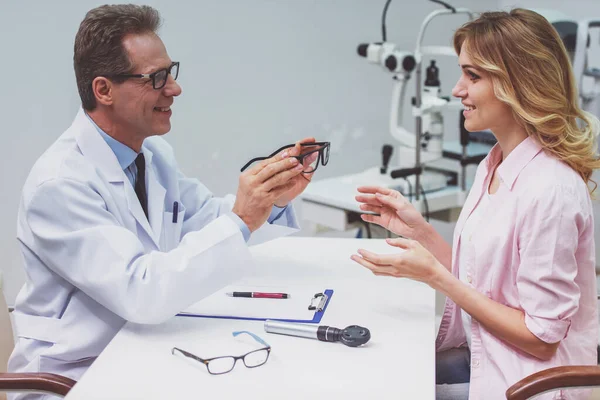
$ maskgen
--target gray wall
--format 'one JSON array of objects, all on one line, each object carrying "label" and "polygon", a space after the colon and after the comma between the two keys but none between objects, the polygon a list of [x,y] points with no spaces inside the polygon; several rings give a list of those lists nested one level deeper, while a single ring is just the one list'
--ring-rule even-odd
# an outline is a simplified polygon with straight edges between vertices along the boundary
[{"label": "gray wall", "polygon": [[556,10],[577,19],[587,19],[600,17],[600,2],[596,0],[577,0],[569,2],[561,0],[499,0],[498,4],[501,9],[509,9],[515,7],[519,7],[537,9],[547,9]]},{"label": "gray wall", "polygon": [[[165,137],[173,144],[183,170],[189,175],[198,177],[219,195],[235,191],[239,168],[250,157],[266,154],[277,147],[308,135],[333,142],[331,163],[318,172],[320,178],[360,171],[379,163],[381,145],[393,142],[387,131],[388,112],[391,86],[390,77],[358,57],[355,49],[359,42],[380,40],[380,18],[384,0],[211,0],[197,1],[151,0],[146,2],[160,10],[164,18],[162,36],[173,59],[181,62],[180,82],[184,91],[173,107],[173,130]],[[0,195],[0,250],[7,302],[12,303],[25,277],[15,237],[17,208],[23,183],[34,161],[69,125],[79,106],[72,65],[72,50],[75,33],[87,10],[103,3],[89,0],[47,1],[0,0],[0,46],[3,55],[0,70],[3,88],[0,104],[5,151],[0,163],[2,189]],[[409,51],[414,49],[417,32],[425,16],[439,6],[427,1],[394,0],[389,8],[387,37]],[[450,44],[451,33],[464,20],[445,18],[429,30],[425,41],[431,44]],[[448,95],[459,72],[454,59],[439,59],[444,94]],[[478,11],[497,8],[498,0],[465,0],[452,3]],[[457,119],[448,118],[446,134],[451,138],[457,138]],[[413,96],[414,82],[406,95]],[[449,236],[452,226],[442,227]],[[407,108],[406,120],[413,124]]]}]

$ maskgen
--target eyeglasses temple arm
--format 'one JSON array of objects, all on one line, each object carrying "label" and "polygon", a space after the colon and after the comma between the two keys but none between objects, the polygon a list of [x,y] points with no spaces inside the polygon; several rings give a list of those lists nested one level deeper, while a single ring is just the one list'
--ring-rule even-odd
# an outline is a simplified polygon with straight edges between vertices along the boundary
[{"label": "eyeglasses temple arm", "polygon": [[258,158],[254,158],[249,161],[241,168],[240,172],[242,172],[246,169],[253,163],[257,161],[261,161],[266,159],[269,157],[256,157]]},{"label": "eyeglasses temple arm", "polygon": [[179,352],[183,355],[189,358],[191,358],[202,363],[206,363],[207,360],[201,358],[195,355],[184,350],[180,349],[176,347],[173,347],[172,350],[172,354],[175,354],[175,350]]},{"label": "eyeglasses temple arm", "polygon": [[251,333],[253,332],[245,331],[236,331],[231,333],[235,337],[243,333],[245,333],[251,336],[258,342],[261,344],[262,344],[267,347],[271,347],[268,343],[261,338],[255,334]]}]

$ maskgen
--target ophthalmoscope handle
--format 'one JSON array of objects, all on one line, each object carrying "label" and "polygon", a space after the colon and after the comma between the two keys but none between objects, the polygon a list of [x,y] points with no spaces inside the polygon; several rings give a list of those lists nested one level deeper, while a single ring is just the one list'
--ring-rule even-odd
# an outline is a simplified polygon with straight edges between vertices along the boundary
[{"label": "ophthalmoscope handle", "polygon": [[341,342],[346,345],[352,347],[357,347],[367,342],[370,338],[370,334],[369,329],[354,325],[342,329],[321,325],[313,325],[278,321],[270,320],[266,320],[264,327],[266,332],[307,338],[330,342]]}]

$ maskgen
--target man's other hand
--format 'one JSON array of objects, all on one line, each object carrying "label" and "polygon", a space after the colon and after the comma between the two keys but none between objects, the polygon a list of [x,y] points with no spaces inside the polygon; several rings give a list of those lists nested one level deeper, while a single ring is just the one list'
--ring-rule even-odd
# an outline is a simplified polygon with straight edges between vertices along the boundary
[{"label": "man's other hand", "polygon": [[[290,202],[303,192],[312,179],[313,173],[301,173],[292,178],[293,183],[288,190],[281,195],[274,203],[277,206],[283,208]],[[315,137],[308,137],[296,142],[295,148],[287,149],[290,156],[297,156],[301,154],[301,148],[300,144],[307,143],[315,143]],[[315,153],[307,157],[319,157],[319,153]],[[303,164],[307,164],[306,160]]]}]

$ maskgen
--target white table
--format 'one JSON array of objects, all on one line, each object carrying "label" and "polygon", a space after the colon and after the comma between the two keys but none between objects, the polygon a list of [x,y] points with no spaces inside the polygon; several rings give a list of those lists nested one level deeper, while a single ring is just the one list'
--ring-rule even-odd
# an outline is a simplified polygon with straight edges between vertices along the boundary
[{"label": "white table", "polygon": [[[372,340],[362,348],[349,348],[340,343],[328,343],[315,340],[265,333],[262,322],[254,321],[176,317],[161,325],[147,326],[126,324],[69,394],[66,400],[121,399],[232,398],[265,399],[350,398],[387,399],[434,399],[435,363],[434,291],[424,284],[407,280],[375,276],[348,258],[360,247],[380,252],[396,252],[382,240],[328,239],[324,238],[282,238],[256,247],[252,250],[262,275],[299,283],[315,282],[336,290],[320,324],[342,328],[354,324],[370,328]],[[171,354],[171,347],[177,346],[201,356],[217,348],[225,348],[238,340],[232,338],[231,331],[247,330],[259,335],[272,346],[271,356],[265,365],[249,370],[239,361],[232,372],[218,376],[210,376],[203,365],[193,365]],[[235,355],[244,353],[232,349]]]}]

